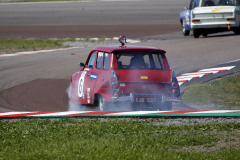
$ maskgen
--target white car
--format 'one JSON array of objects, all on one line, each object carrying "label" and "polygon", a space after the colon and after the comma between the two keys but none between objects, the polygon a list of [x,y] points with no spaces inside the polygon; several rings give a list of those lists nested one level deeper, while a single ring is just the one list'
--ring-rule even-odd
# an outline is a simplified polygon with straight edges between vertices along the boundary
[{"label": "white car", "polygon": [[199,38],[200,35],[202,35],[206,38],[208,34],[227,31],[232,31],[236,34],[240,34],[240,0],[199,0],[197,6],[192,10],[191,15],[191,27],[193,31],[194,38]]}]

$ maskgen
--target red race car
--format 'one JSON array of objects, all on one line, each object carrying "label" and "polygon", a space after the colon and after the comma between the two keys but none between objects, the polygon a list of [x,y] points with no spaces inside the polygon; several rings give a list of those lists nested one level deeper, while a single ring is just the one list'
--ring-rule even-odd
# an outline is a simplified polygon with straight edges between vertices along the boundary
[{"label": "red race car", "polygon": [[126,37],[122,35],[119,39],[121,46],[114,46],[98,47],[91,51],[85,63],[86,64],[80,63],[81,70],[73,74],[71,78],[70,93],[70,102],[79,105],[85,105],[93,107],[98,107],[100,111],[111,110],[112,104],[120,102],[128,102],[132,105],[132,110],[171,110],[173,101],[180,101],[180,90],[178,82],[174,73],[170,68],[167,59],[165,55],[165,51],[157,48],[137,46],[125,46]]}]

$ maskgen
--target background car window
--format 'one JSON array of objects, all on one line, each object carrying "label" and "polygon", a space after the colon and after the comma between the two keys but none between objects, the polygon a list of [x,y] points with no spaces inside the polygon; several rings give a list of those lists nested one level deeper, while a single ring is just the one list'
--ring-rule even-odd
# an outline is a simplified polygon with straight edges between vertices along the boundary
[{"label": "background car window", "polygon": [[194,5],[195,1],[194,3],[195,0],[191,0],[189,7],[189,9],[193,9],[195,6]]},{"label": "background car window", "polygon": [[232,6],[237,5],[237,1],[240,1],[238,0],[202,0],[202,2],[201,6],[222,6],[220,5],[228,6]]},{"label": "background car window", "polygon": [[239,6],[240,6],[240,0],[236,0],[236,5]]},{"label": "background car window", "polygon": [[95,54],[96,56],[96,52],[97,51],[93,52],[91,56],[87,65],[88,68],[93,68],[94,64]]},{"label": "background car window", "polygon": [[103,65],[103,52],[98,52],[97,60],[96,64],[96,68],[99,69],[101,69]]},{"label": "background car window", "polygon": [[104,53],[104,69],[107,70],[109,69],[110,55],[109,53]]}]

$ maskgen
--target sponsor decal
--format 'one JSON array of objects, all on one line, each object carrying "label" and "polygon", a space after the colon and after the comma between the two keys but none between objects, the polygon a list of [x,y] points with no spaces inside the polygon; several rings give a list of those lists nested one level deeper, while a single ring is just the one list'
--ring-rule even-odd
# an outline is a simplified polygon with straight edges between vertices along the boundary
[{"label": "sponsor decal", "polygon": [[91,74],[90,79],[95,80],[97,79],[98,74],[92,73]]},{"label": "sponsor decal", "polygon": [[217,12],[225,10],[229,10],[226,8],[222,8],[224,9],[215,9],[211,11],[213,12]]},{"label": "sponsor decal", "polygon": [[87,88],[87,100],[89,104],[90,102],[90,88]]},{"label": "sponsor decal", "polygon": [[142,76],[139,78],[144,79],[148,79],[148,76]]},{"label": "sponsor decal", "polygon": [[82,97],[84,98],[82,99],[85,99],[85,95],[84,92]]}]

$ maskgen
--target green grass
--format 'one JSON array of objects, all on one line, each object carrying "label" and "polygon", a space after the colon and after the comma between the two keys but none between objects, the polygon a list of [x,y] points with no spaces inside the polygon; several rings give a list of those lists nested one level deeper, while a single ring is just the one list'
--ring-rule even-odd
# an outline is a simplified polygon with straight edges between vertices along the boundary
[{"label": "green grass", "polygon": [[30,51],[35,50],[59,48],[69,47],[69,45],[63,43],[66,42],[75,42],[79,43],[80,46],[81,44],[86,42],[89,43],[101,42],[107,40],[105,36],[101,36],[103,37],[98,37],[98,39],[97,40],[89,38],[90,37],[74,38],[51,38],[49,39],[45,38],[41,39],[37,38],[29,38],[31,39],[22,38],[2,39],[0,39],[0,54],[5,54],[23,51]]},{"label": "green grass", "polygon": [[0,54],[12,53],[15,52],[32,50],[47,49],[56,48],[58,48],[67,47],[62,44],[62,42],[65,40],[61,39],[55,39],[57,40],[51,39],[26,39],[16,38],[14,39],[0,39]]},{"label": "green grass", "polygon": [[122,159],[127,160],[142,159],[146,160],[159,159],[232,159],[240,159],[240,123],[233,122],[231,123],[193,124],[172,125],[162,124],[166,121],[161,119],[148,120],[128,119],[75,119],[65,118],[60,120],[42,119],[34,119],[10,121],[0,121],[0,159],[90,159]]},{"label": "green grass", "polygon": [[184,103],[190,104],[203,105],[207,105],[219,107],[221,107],[216,109],[240,109],[240,74],[233,74],[235,75],[225,77],[221,79],[212,81],[208,83],[200,84],[198,84],[190,86],[186,89],[184,94],[182,98]]}]

